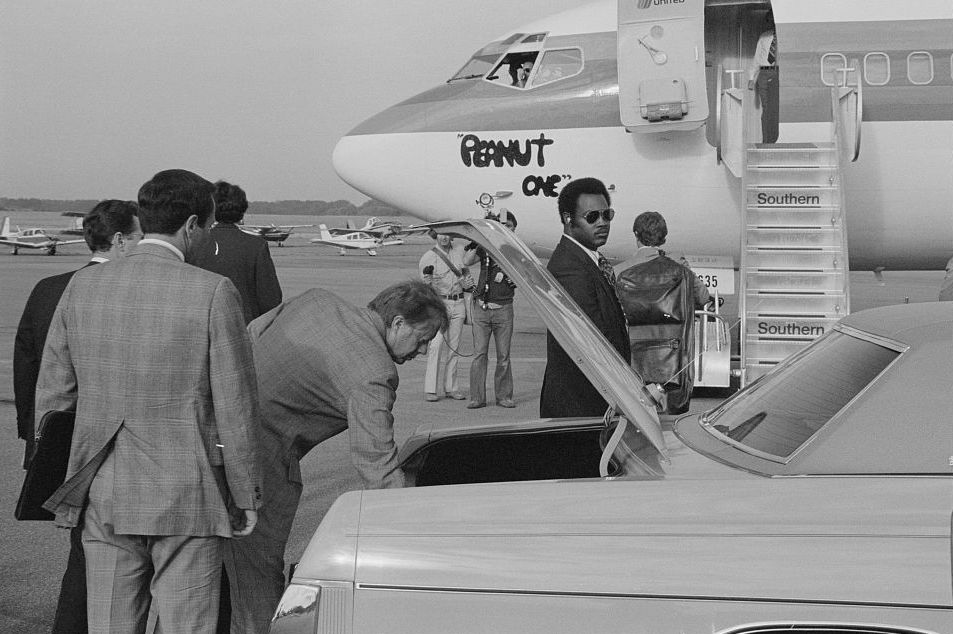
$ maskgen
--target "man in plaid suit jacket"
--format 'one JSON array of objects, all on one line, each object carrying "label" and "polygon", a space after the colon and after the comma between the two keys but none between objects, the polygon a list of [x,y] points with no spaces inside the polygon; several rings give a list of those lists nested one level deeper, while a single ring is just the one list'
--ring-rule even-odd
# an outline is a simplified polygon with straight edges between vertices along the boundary
[{"label": "man in plaid suit jacket", "polygon": [[264,490],[258,527],[249,538],[228,543],[225,556],[231,594],[231,634],[267,634],[271,618],[284,589],[284,550],[303,488],[299,462],[315,445],[347,429],[349,433],[350,455],[366,489],[403,487],[405,477],[397,462],[392,410],[398,385],[397,365],[427,352],[429,342],[450,324],[444,301],[431,287],[419,281],[406,281],[383,290],[364,308],[353,306],[329,291],[315,288],[285,302],[249,324],[258,378],[262,421],[261,444]]},{"label": "man in plaid suit jacket", "polygon": [[257,396],[254,368],[239,295],[230,280],[184,263],[184,258],[205,236],[213,216],[212,184],[190,172],[170,169],[157,174],[139,190],[140,221],[145,237],[128,257],[81,270],[73,276],[55,312],[44,351],[37,389],[36,416],[50,410],[75,410],[76,418],[66,482],[45,504],[63,526],[82,524],[87,563],[89,632],[143,631],[151,603],[164,632],[215,632],[224,538],[249,534],[256,524],[261,489],[256,450]]}]

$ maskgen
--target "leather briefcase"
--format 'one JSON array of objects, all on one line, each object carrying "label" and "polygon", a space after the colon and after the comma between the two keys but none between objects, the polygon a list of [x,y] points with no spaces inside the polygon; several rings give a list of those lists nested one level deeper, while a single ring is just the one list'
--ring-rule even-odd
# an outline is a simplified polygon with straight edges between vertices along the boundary
[{"label": "leather briefcase", "polygon": [[15,511],[15,517],[19,520],[35,520],[52,521],[55,515],[42,508],[47,499],[62,485],[65,480],[70,452],[75,416],[74,412],[50,411],[44,414],[37,429],[33,455],[30,460]]}]

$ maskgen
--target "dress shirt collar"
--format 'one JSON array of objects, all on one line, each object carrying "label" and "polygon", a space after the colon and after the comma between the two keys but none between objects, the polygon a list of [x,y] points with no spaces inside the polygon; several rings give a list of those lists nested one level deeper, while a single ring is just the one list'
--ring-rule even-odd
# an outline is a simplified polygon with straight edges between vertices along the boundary
[{"label": "dress shirt collar", "polygon": [[108,262],[109,258],[102,256],[97,255],[92,257],[90,261],[94,263],[101,263]]},{"label": "dress shirt collar", "polygon": [[584,246],[568,234],[564,233],[563,236],[565,238],[577,245],[581,249],[590,257],[597,266],[599,265],[599,259],[602,255],[596,250],[592,250]]},{"label": "dress shirt collar", "polygon": [[172,251],[183,263],[185,260],[184,254],[174,245],[164,240],[153,238],[144,238],[138,242],[139,245],[150,244],[159,245]]}]

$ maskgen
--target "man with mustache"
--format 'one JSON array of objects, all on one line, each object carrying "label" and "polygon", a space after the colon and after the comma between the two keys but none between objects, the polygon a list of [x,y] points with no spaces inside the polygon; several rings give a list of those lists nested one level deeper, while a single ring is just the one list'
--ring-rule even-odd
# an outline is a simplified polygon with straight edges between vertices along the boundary
[{"label": "man with mustache", "polygon": [[[563,235],[548,263],[547,268],[625,360],[629,363],[630,347],[625,317],[615,291],[615,280],[611,265],[597,250],[607,242],[614,212],[611,208],[609,194],[604,184],[596,178],[583,178],[569,182],[558,195],[558,212],[563,225]],[[540,417],[578,417],[603,415],[609,405],[551,334],[547,332],[547,362],[540,399]]]},{"label": "man with mustache", "polygon": [[427,353],[429,342],[450,324],[444,301],[431,287],[420,281],[405,281],[385,289],[364,308],[355,307],[329,291],[314,288],[283,303],[248,324],[257,374],[261,420],[260,443],[263,483],[258,525],[253,534],[226,550],[225,563],[231,590],[231,633],[268,633],[270,620],[284,590],[284,550],[303,488],[299,461],[320,442],[348,429],[351,459],[367,489],[403,487],[404,475],[398,465],[392,414],[398,383],[397,365]]}]

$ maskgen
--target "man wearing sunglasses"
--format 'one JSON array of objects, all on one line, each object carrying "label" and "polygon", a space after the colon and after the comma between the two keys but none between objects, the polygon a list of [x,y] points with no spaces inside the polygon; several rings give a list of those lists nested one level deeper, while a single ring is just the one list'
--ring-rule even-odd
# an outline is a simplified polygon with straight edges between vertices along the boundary
[{"label": "man wearing sunglasses", "polygon": [[[628,364],[630,357],[630,346],[625,317],[615,291],[615,280],[611,265],[597,250],[607,242],[614,213],[610,206],[610,196],[604,184],[596,178],[582,178],[570,182],[563,187],[558,199],[558,209],[563,228],[563,236],[552,254],[547,268],[619,353]],[[609,405],[551,334],[547,332],[547,362],[540,399],[540,417],[602,416]]]}]

